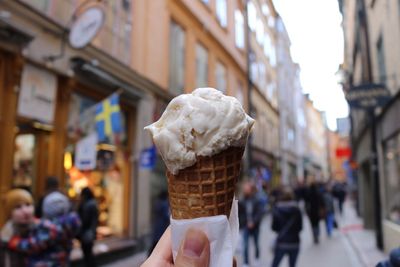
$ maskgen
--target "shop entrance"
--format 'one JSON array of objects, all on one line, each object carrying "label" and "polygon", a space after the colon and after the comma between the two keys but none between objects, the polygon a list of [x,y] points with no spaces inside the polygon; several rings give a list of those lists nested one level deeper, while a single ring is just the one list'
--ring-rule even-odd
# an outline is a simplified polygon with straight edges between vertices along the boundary
[{"label": "shop entrance", "polygon": [[23,188],[31,192],[35,198],[38,198],[42,193],[44,177],[46,176],[48,155],[49,132],[36,128],[30,123],[18,123],[17,127],[17,131],[14,142],[14,147],[12,183],[13,187]]}]

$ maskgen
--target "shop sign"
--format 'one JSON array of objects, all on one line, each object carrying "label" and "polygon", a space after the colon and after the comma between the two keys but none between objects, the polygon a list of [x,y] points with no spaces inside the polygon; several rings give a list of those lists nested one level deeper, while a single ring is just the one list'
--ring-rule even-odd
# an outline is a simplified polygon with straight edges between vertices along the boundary
[{"label": "shop sign", "polygon": [[54,113],[56,101],[57,79],[55,75],[45,70],[40,69],[28,64],[24,66],[18,103],[18,115],[28,118],[37,120],[44,123],[52,124],[54,119]]},{"label": "shop sign", "polygon": [[366,84],[358,86],[352,87],[350,89],[345,96],[351,108],[355,108],[366,109],[373,108],[385,105],[390,98],[391,97],[390,92],[383,84],[374,84]]},{"label": "shop sign", "polygon": [[98,142],[97,133],[93,133],[79,141],[76,145],[75,156],[75,165],[77,169],[82,170],[92,170],[96,168],[97,150],[97,144]]},{"label": "shop sign", "polygon": [[147,148],[142,150],[140,154],[140,168],[145,169],[150,169],[150,170],[154,169],[156,161],[156,150],[155,146],[151,146],[153,147]]},{"label": "shop sign", "polygon": [[78,17],[74,22],[71,27],[69,35],[69,42],[72,47],[78,49],[84,48],[87,45],[93,40],[101,29],[105,21],[105,14],[103,10],[100,5],[95,5],[88,8],[81,13],[80,13]]},{"label": "shop sign", "polygon": [[336,158],[347,158],[351,157],[352,153],[351,149],[348,147],[337,147],[335,153],[336,151]]}]

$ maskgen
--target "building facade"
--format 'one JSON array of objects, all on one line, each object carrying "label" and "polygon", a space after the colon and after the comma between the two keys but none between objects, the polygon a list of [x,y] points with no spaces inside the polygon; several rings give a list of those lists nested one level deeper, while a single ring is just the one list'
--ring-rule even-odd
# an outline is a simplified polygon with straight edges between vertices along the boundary
[{"label": "building facade", "polygon": [[247,2],[247,7],[248,29],[247,35],[248,39],[249,84],[250,92],[250,111],[251,115],[256,121],[250,141],[251,176],[257,179],[266,181],[274,184],[278,184],[280,179],[279,156],[279,128],[278,91],[277,60],[276,55],[276,24],[277,14],[271,0],[252,0]]},{"label": "building facade", "polygon": [[278,47],[278,79],[279,83],[278,87],[280,120],[281,159],[282,181],[285,184],[295,184],[298,180],[302,180],[304,176],[304,157],[306,140],[306,136],[304,104],[304,99],[300,82],[300,69],[299,65],[293,62],[290,51],[290,40],[284,24],[281,18],[277,19]]},{"label": "building facade", "polygon": [[[81,189],[86,186],[91,187],[98,201],[100,210],[98,234],[100,241],[111,249],[116,240],[120,240],[118,247],[143,243],[151,233],[152,213],[152,201],[161,191],[166,190],[165,168],[160,158],[152,154],[155,159],[150,167],[144,164],[143,156],[155,150],[149,134],[144,132],[143,128],[159,118],[169,101],[177,94],[189,92],[198,87],[211,86],[236,97],[248,109],[246,40],[245,33],[245,8],[241,1],[198,0],[130,1],[21,1],[1,1],[0,26],[8,36],[0,39],[0,74],[2,78],[0,86],[0,177],[0,194],[4,194],[13,186],[23,187],[31,191],[36,200],[44,193],[46,176],[58,176],[61,188],[76,204]],[[120,95],[124,130],[118,141],[110,140],[96,145],[97,168],[86,171],[80,170],[75,163],[75,154],[78,144],[93,131],[94,123],[93,106],[117,91]],[[85,11],[100,8],[104,23],[98,33],[86,47],[74,48],[68,42],[72,24],[86,15]],[[46,108],[37,111],[30,103]],[[5,222],[4,214],[0,212],[0,223]],[[77,42],[86,36],[78,36]]]},{"label": "building facade", "polygon": [[328,169],[331,179],[342,182],[346,182],[348,178],[348,173],[350,166],[350,162],[351,152],[349,144],[349,139],[348,135],[341,135],[337,132],[332,131],[328,130],[329,161]]},{"label": "building facade", "polygon": [[391,96],[389,101],[379,107],[368,110],[362,110],[351,107],[351,142],[354,153],[354,158],[357,162],[359,167],[357,172],[360,208],[366,227],[375,229],[377,237],[377,246],[388,251],[398,245],[400,239],[399,214],[399,181],[398,135],[400,128],[399,121],[397,117],[399,105],[399,83],[400,67],[397,59],[400,54],[400,49],[396,48],[400,40],[400,12],[400,4],[396,1],[359,1],[339,1],[342,14],[345,45],[344,62],[341,67],[343,75],[343,87],[345,94],[354,86],[365,84],[383,84]]},{"label": "building facade", "polygon": [[307,132],[307,144],[305,164],[305,179],[311,178],[319,181],[327,181],[329,177],[328,166],[328,136],[326,122],[324,114],[320,111],[315,108],[312,101],[309,99],[308,95],[305,95],[306,118]]}]

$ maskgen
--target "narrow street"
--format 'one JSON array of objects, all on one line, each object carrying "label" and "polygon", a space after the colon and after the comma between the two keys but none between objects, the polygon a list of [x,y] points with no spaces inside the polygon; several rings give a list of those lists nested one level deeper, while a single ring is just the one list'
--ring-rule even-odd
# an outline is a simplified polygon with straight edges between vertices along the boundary
[{"label": "narrow street", "polygon": [[[327,267],[375,267],[376,263],[384,258],[384,255],[375,248],[375,240],[372,231],[364,230],[360,219],[356,215],[351,203],[347,202],[345,206],[343,217],[336,216],[341,230],[336,230],[331,238],[327,238],[324,222],[320,223],[321,231],[320,245],[314,245],[312,241],[311,229],[308,219],[304,215],[303,222],[303,230],[301,236],[301,251],[299,257],[297,267],[304,267],[322,266]],[[271,218],[268,214],[264,219],[261,226],[260,240],[261,260],[259,267],[270,266],[273,256],[270,248],[276,234],[270,230]],[[146,257],[145,253],[140,253],[131,257],[112,264],[106,265],[108,267],[120,267],[131,266],[138,267]],[[239,267],[243,265],[241,246],[239,246],[236,253]],[[254,260],[254,246],[251,242],[250,246],[250,266],[255,266],[251,264]],[[288,266],[287,259],[284,259],[280,266]]]}]

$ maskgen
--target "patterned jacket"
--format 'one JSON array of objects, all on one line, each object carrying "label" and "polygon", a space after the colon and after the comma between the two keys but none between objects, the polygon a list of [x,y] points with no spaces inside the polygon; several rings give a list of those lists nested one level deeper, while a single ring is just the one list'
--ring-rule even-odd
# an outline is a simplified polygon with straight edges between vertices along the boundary
[{"label": "patterned jacket", "polygon": [[8,244],[8,248],[13,251],[27,255],[27,262],[26,266],[31,267],[61,267],[68,266],[69,256],[72,246],[72,240],[78,232],[81,224],[79,217],[76,213],[70,213],[58,218],[53,222],[46,220],[37,220],[29,233],[25,236],[15,235],[11,238]]}]

